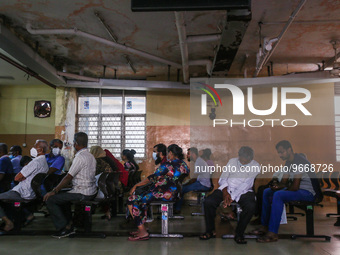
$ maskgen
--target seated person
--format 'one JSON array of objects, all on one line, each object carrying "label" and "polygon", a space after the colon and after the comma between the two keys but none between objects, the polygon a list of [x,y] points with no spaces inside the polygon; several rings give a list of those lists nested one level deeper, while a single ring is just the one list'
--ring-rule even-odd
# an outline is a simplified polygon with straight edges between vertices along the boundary
[{"label": "seated person", "polygon": [[119,180],[124,187],[127,187],[128,183],[128,173],[125,169],[124,167],[119,160],[115,158],[111,152],[109,150],[105,149],[106,156],[111,159],[112,159],[115,164],[116,168],[117,166],[117,171],[119,171],[120,175]]},{"label": "seated person", "polygon": [[49,147],[50,151],[50,153],[45,155],[49,168],[48,174],[52,174],[53,173],[57,175],[61,175],[65,163],[65,159],[62,155],[61,157],[61,151],[63,147],[63,143],[61,140],[57,139],[53,139],[50,143]]},{"label": "seated person", "polygon": [[[47,152],[48,146],[47,142],[43,140],[37,140],[34,146],[30,151],[31,155],[34,159],[30,163],[24,167],[22,169],[15,177],[15,181],[19,182],[19,184],[9,191],[0,194],[0,200],[9,200],[24,199],[31,200],[35,198],[35,194],[31,186],[31,181],[37,174],[42,173],[48,173],[48,166],[45,157],[45,153]],[[8,231],[12,230],[14,226],[12,221],[7,217],[4,210],[0,206],[0,218],[5,222],[5,226],[3,230],[7,232]]]},{"label": "seated person", "polygon": [[209,158],[211,158],[211,154],[212,154],[210,149],[208,148],[203,150],[202,149],[202,153],[201,158],[206,162],[208,166],[214,166],[214,162]]},{"label": "seated person", "polygon": [[[71,205],[72,201],[92,200],[95,196],[97,191],[95,175],[96,169],[96,161],[92,154],[87,150],[88,140],[87,133],[79,132],[74,135],[74,147],[76,151],[75,157],[67,175],[62,180],[51,192],[47,193],[44,197],[49,213],[57,231],[52,237],[59,238],[66,237],[74,233],[71,223],[72,218]],[[59,192],[64,188],[68,186],[72,180],[72,189],[67,192]]]},{"label": "seated person", "polygon": [[[153,201],[172,201],[177,196],[177,181],[182,174],[189,174],[189,169],[183,159],[184,158],[182,150],[177,144],[173,144],[168,147],[168,162],[162,165],[161,164],[154,174],[150,175],[145,179],[133,187],[130,191],[130,196],[127,203],[130,212],[138,229],[138,232],[132,232],[129,238],[130,241],[140,241],[149,239],[149,235],[144,224],[147,218],[147,211],[149,204]],[[152,184],[149,189],[139,194],[134,194],[137,188],[150,183]]]},{"label": "seated person", "polygon": [[[285,166],[291,170],[288,174],[284,174],[281,182],[274,182],[271,187],[264,190],[261,220],[262,228],[253,231],[254,234],[262,234],[267,233],[256,241],[261,242],[274,242],[278,240],[278,232],[282,215],[284,204],[291,201],[314,201],[314,197],[316,193],[313,187],[312,181],[305,169],[305,167],[299,168],[299,165],[306,165],[310,166],[310,162],[303,157],[297,154],[294,154],[292,147],[289,141],[283,140],[276,145],[276,149],[280,158],[286,161]],[[294,169],[300,169],[304,172],[296,171],[291,171]],[[310,167],[306,168],[310,170]]]},{"label": "seated person", "polygon": [[14,174],[18,174],[21,170],[22,168],[20,164],[20,161],[22,157],[22,149],[19,145],[15,145],[10,148],[10,157],[13,167]]},{"label": "seated person", "polygon": [[0,193],[8,191],[11,187],[12,177],[11,177],[13,174],[13,167],[10,159],[8,155],[8,148],[6,144],[4,143],[0,143]]},{"label": "seated person", "polygon": [[165,145],[161,143],[156,145],[153,148],[153,156],[152,156],[155,161],[156,169],[157,169],[159,164],[163,164],[167,162],[167,150],[166,145]]},{"label": "seated person", "polygon": [[200,236],[200,240],[207,240],[216,236],[215,227],[216,210],[223,201],[223,207],[230,206],[233,201],[237,202],[240,206],[242,210],[236,229],[236,233],[234,239],[238,244],[244,244],[248,243],[244,239],[244,232],[256,209],[256,201],[255,194],[252,189],[254,184],[255,177],[260,173],[260,167],[259,163],[253,160],[254,154],[253,150],[249,147],[245,146],[240,148],[238,154],[238,158],[234,158],[230,159],[226,167],[226,171],[223,172],[219,180],[219,188],[215,190],[212,194],[205,199],[204,204],[206,229],[206,233]]},{"label": "seated person", "polygon": [[130,150],[126,149],[122,151],[122,153],[121,157],[124,162],[124,166],[125,170],[129,172],[129,174],[131,173],[139,170],[139,167],[137,163],[136,163],[134,159],[134,155],[136,154],[136,151],[132,149],[133,150]]},{"label": "seated person", "polygon": [[182,196],[180,200],[175,204],[175,208],[174,212],[179,215],[184,199],[184,194],[185,194],[191,191],[208,191],[211,187],[210,173],[208,170],[208,166],[206,162],[200,157],[198,156],[198,152],[197,148],[193,147],[189,149],[188,148],[187,158],[189,162],[194,162],[194,166],[195,168],[194,173],[199,172],[198,177],[192,179],[182,187]]},{"label": "seated person", "polygon": [[99,146],[92,146],[90,150],[90,153],[95,157],[96,161],[96,175],[98,175],[104,172],[108,172],[106,173],[112,172],[116,172],[118,171],[118,167],[117,167],[115,162],[109,157],[107,156],[105,151]]},{"label": "seated person", "polygon": [[[112,166],[111,166],[108,162],[109,159],[114,165],[114,161],[111,158],[107,157],[105,151],[99,146],[92,146],[90,150],[90,153],[95,157],[96,161],[96,171],[95,176],[96,174],[96,179],[98,180],[100,175],[105,172],[108,173],[113,172]],[[103,219],[107,219],[109,222],[111,219],[111,214],[110,203],[105,203],[103,206],[105,213],[104,217],[101,218]]]},{"label": "seated person", "polygon": [[263,195],[264,190],[270,187],[277,182],[281,182],[284,172],[275,172],[272,177],[271,181],[266,184],[267,185],[262,185],[258,187],[256,195],[257,205],[257,210],[256,214],[258,217],[250,223],[253,225],[257,225],[261,224],[262,207],[262,203]]}]

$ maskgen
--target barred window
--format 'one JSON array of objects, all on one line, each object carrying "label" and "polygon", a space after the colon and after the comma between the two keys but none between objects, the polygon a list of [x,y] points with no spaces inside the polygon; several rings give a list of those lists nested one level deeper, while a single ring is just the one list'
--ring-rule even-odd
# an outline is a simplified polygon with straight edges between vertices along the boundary
[{"label": "barred window", "polygon": [[77,130],[88,134],[89,140],[89,147],[96,145],[100,146],[104,149],[110,150],[115,156],[120,157],[122,149],[134,149],[136,152],[135,158],[145,158],[146,136],[146,99],[145,94],[139,93],[135,95],[130,92],[128,95],[115,91],[113,96],[109,90],[104,93],[100,90],[98,95],[96,95],[98,91],[93,89],[94,93],[88,93],[88,91],[80,91],[78,98]]}]

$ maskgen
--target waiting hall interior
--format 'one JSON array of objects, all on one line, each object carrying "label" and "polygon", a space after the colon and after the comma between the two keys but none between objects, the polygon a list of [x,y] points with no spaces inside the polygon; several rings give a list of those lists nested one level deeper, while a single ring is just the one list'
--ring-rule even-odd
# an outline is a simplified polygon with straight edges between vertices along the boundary
[{"label": "waiting hall interior", "polygon": [[71,255],[138,254],[196,254],[300,254],[335,255],[340,253],[340,0],[208,0],[164,0],[1,0],[0,5],[0,255],[56,254]]}]

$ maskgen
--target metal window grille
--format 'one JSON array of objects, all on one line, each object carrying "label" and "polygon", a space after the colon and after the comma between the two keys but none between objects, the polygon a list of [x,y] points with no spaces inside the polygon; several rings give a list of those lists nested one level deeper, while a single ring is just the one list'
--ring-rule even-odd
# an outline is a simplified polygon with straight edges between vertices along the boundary
[{"label": "metal window grille", "polygon": [[89,140],[89,147],[96,145],[100,146],[104,149],[108,149],[115,155],[120,156],[121,151],[124,149],[132,149],[136,150],[135,158],[145,158],[146,146],[146,114],[138,114],[134,115],[130,114],[78,114],[77,117],[78,122],[77,127],[79,132],[84,132],[88,134]]}]

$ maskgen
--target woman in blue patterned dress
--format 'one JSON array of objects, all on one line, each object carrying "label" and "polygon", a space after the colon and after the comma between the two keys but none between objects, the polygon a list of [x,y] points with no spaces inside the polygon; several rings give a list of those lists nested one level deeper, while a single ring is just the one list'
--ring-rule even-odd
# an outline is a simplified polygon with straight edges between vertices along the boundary
[{"label": "woman in blue patterned dress", "polygon": [[[147,208],[151,201],[171,201],[177,196],[177,186],[176,184],[179,177],[183,174],[189,174],[189,169],[187,165],[183,160],[184,156],[182,150],[177,144],[173,144],[168,147],[168,162],[159,166],[155,172],[155,173],[149,176],[144,180],[137,184],[131,189],[129,198],[128,199],[128,206],[137,227],[138,227],[138,231],[133,233],[129,240],[134,241],[145,240],[149,239],[149,235],[144,225],[147,217]],[[149,189],[141,194],[135,195],[134,193],[137,187],[143,186],[150,183],[152,184]]]}]

